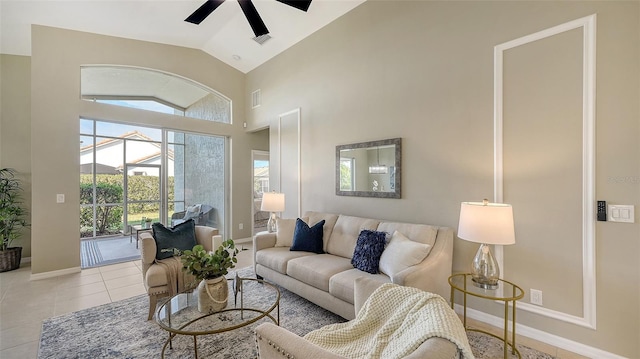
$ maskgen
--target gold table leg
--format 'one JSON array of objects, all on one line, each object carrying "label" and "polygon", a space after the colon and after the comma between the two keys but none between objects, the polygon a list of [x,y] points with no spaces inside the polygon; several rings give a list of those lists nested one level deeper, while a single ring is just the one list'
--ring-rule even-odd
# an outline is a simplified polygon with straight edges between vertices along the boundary
[{"label": "gold table leg", "polygon": [[512,314],[512,353],[515,354],[516,342],[516,302],[514,299],[513,303]]},{"label": "gold table leg", "polygon": [[504,346],[504,359],[507,359],[508,351],[508,320],[509,316],[508,309],[509,308],[508,301],[505,301],[504,322],[504,338],[503,336],[504,343],[503,348]]},{"label": "gold table leg", "polygon": [[198,359],[198,355],[197,342],[197,336],[194,335],[193,338],[194,343],[195,359]]}]

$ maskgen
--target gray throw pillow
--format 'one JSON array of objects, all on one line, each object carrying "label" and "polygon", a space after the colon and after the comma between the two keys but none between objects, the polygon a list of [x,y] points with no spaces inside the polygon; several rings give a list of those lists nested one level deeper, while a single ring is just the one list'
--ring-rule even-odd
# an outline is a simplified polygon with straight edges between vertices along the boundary
[{"label": "gray throw pillow", "polygon": [[160,223],[154,223],[152,226],[153,237],[156,243],[157,250],[156,253],[156,259],[160,260],[172,257],[173,255],[173,248],[181,251],[190,250],[196,245],[195,232],[195,223],[192,218],[171,228],[166,227]]}]

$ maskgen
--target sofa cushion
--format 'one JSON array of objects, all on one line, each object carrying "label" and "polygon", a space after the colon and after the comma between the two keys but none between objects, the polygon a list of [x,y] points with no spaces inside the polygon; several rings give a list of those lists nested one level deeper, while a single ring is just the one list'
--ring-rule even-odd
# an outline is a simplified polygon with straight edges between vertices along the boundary
[{"label": "sofa cushion", "polygon": [[390,283],[390,278],[383,274],[372,274],[364,272],[354,268],[354,269],[347,270],[336,274],[329,279],[329,293],[335,297],[345,301],[354,305],[354,283],[357,278],[364,277],[370,278],[381,283]]},{"label": "sofa cushion", "polygon": [[292,259],[314,255],[314,253],[298,251],[290,251],[288,247],[273,247],[260,250],[256,253],[256,263],[264,266],[283,274],[287,274],[287,263]]},{"label": "sofa cushion", "polygon": [[305,217],[309,218],[308,224],[313,225],[321,221],[321,220],[325,220],[325,224],[323,227],[323,250],[327,253],[327,245],[335,224],[339,215],[319,212],[309,211],[305,213]]},{"label": "sofa cushion", "polygon": [[393,278],[396,274],[405,269],[420,263],[425,259],[431,250],[431,245],[411,241],[398,231],[395,231],[388,245],[382,254],[379,264],[379,271]]},{"label": "sofa cushion", "polygon": [[160,260],[172,257],[174,254],[172,251],[174,248],[181,251],[192,249],[196,244],[195,231],[195,222],[191,219],[179,224],[172,228],[168,228],[160,223],[154,223],[152,226],[153,237],[156,243],[156,259]]},{"label": "sofa cushion", "polygon": [[[275,247],[291,247],[293,242],[293,238],[297,219],[285,219],[277,218],[277,231],[276,242]],[[307,223],[309,223],[309,217],[303,217],[302,220]]]},{"label": "sofa cushion", "polygon": [[388,233],[368,230],[362,230],[359,234],[354,252],[350,263],[357,269],[373,274],[377,274],[380,258],[385,248],[387,234]]},{"label": "sofa cushion", "polygon": [[316,253],[320,254],[324,253],[323,246],[323,227],[326,221],[322,220],[311,227],[301,219],[297,218],[293,238],[293,243],[289,250],[294,251],[303,251]]},{"label": "sofa cushion", "polygon": [[346,270],[353,269],[349,259],[327,254],[318,254],[290,260],[287,265],[287,275],[321,290],[329,292],[329,280],[333,275]]},{"label": "sofa cushion", "polygon": [[358,237],[362,230],[376,230],[380,221],[371,219],[341,215],[340,215],[337,220],[328,243],[326,252],[332,254],[347,258],[352,258]]},{"label": "sofa cushion", "polygon": [[394,222],[380,222],[376,230],[393,234],[396,230],[412,241],[427,244],[433,246],[435,243],[438,231],[438,227],[429,225],[419,224],[414,224]]}]

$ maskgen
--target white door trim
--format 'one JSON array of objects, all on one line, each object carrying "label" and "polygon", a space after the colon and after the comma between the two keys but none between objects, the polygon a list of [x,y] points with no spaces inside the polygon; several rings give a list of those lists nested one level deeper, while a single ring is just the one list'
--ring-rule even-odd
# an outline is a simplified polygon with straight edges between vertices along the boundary
[{"label": "white door trim", "polygon": [[[583,261],[583,316],[579,317],[526,303],[518,304],[518,308],[545,316],[593,329],[596,329],[596,266],[595,243],[595,123],[596,89],[595,85],[596,77],[596,14],[578,19],[516,39],[494,46],[494,202],[503,202],[503,67],[503,53],[507,50],[571,30],[582,28],[583,32],[583,178],[582,186],[583,198],[582,220],[583,230],[582,247]],[[496,258],[503,269],[503,246],[496,246]]]}]

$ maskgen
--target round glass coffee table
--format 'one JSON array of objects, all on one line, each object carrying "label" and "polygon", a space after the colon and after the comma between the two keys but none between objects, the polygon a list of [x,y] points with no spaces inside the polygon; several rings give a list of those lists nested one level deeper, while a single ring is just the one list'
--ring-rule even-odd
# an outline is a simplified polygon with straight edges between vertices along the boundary
[{"label": "round glass coffee table", "polygon": [[[197,336],[218,334],[247,326],[266,317],[279,326],[280,307],[279,309],[280,291],[276,286],[263,280],[237,277],[228,281],[229,289],[229,296],[227,307],[219,312],[211,313],[202,313],[197,310],[197,295],[193,293],[181,293],[174,296],[159,306],[156,312],[155,319],[158,325],[163,329],[169,332],[169,336],[162,349],[161,357],[163,358],[168,345],[172,350],[172,339],[177,335],[193,336],[195,358],[198,358]],[[277,308],[274,318],[273,312]]]}]

